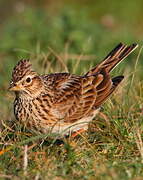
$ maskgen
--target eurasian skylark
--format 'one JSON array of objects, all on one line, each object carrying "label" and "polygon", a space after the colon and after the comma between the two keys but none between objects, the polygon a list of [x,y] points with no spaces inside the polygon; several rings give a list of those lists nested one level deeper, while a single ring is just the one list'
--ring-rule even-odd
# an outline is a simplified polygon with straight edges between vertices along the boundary
[{"label": "eurasian skylark", "polygon": [[88,123],[92,121],[92,120],[99,111],[100,107],[107,99],[117,87],[124,77],[123,76],[119,76],[112,78],[109,73],[118,63],[129,55],[132,51],[136,49],[137,44],[133,44],[129,46],[120,43],[106,56],[104,60],[95,67],[82,76],[65,73],[59,73],[44,75],[40,75],[32,69],[32,66],[29,60],[22,60],[17,64],[13,70],[12,75],[12,79],[10,85],[10,90],[15,92],[16,97],[14,103],[14,112],[16,119],[20,121],[27,127],[31,129],[35,129],[40,132],[44,133],[51,132],[57,133],[61,133],[65,135],[71,132],[75,132],[85,130],[88,128]]}]

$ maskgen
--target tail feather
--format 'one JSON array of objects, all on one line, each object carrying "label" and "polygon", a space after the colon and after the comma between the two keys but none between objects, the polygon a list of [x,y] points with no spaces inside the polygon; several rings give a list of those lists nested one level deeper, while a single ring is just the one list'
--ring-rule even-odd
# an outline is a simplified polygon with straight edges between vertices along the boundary
[{"label": "tail feather", "polygon": [[124,76],[117,76],[113,78],[112,79],[114,89],[116,87],[117,87],[118,84],[123,80]]},{"label": "tail feather", "polygon": [[101,106],[101,104],[103,104],[113,92],[114,90],[115,92],[115,90],[122,80],[123,80],[124,76],[116,76],[118,77],[114,77],[112,80],[112,88],[111,86],[110,90],[107,91],[106,89],[100,92],[99,90],[99,94],[97,91],[98,94],[97,99],[96,99],[94,107],[97,108]]},{"label": "tail feather", "polygon": [[127,46],[121,43],[120,43],[103,59],[104,60],[95,67],[86,73],[87,76],[92,75],[96,73],[101,69],[106,69],[107,72],[109,72],[115,68],[117,64],[121,62],[124,59],[134,50],[139,46],[137,44],[133,44],[129,46]]}]

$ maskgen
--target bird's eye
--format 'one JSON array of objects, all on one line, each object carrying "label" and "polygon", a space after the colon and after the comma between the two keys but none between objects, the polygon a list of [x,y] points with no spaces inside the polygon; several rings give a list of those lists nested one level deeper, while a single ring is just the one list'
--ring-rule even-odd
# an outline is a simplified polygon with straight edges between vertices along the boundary
[{"label": "bird's eye", "polygon": [[31,82],[31,78],[29,76],[26,80],[27,83],[30,83]]}]

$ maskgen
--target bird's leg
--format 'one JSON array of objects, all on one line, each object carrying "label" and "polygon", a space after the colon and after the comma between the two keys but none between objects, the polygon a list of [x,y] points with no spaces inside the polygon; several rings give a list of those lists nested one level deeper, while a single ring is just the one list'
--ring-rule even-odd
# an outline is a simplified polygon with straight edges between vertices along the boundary
[{"label": "bird's leg", "polygon": [[87,130],[84,129],[81,129],[77,130],[77,131],[72,133],[71,136],[73,138],[74,138]]}]

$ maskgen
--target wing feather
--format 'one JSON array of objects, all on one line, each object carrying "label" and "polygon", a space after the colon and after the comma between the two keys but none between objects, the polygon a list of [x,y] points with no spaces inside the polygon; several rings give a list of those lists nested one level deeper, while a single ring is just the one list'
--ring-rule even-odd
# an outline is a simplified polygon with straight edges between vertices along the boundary
[{"label": "wing feather", "polygon": [[103,81],[103,75],[101,74],[96,74],[98,75],[90,76],[81,76],[69,75],[66,80],[62,84],[60,81],[60,85],[58,82],[56,82],[57,86],[55,91],[56,93],[55,97],[56,100],[52,106],[51,112],[58,117],[59,117],[65,121],[66,122],[73,122],[78,120],[84,116],[89,112],[90,112],[95,102],[97,97],[97,93],[96,89],[99,84]]}]

